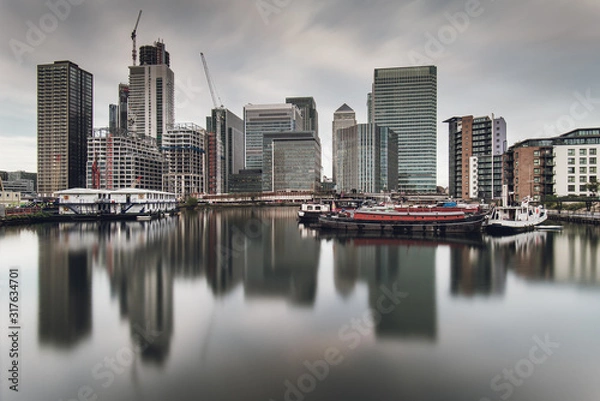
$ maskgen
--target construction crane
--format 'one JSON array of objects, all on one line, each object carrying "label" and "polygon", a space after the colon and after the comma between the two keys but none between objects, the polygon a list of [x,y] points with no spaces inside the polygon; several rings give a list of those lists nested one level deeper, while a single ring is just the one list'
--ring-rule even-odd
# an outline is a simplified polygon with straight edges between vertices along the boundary
[{"label": "construction crane", "polygon": [[[206,77],[211,95],[214,107],[215,108],[224,108],[223,104],[220,97],[216,93],[209,70],[205,57],[203,53],[200,53],[202,60],[205,72]],[[218,98],[218,103],[217,101]]]},{"label": "construction crane", "polygon": [[138,16],[135,26],[131,34],[131,37],[133,44],[132,56],[133,66],[136,66],[137,52],[136,48],[136,44],[137,30],[140,19],[141,18],[142,10],[140,10]]}]

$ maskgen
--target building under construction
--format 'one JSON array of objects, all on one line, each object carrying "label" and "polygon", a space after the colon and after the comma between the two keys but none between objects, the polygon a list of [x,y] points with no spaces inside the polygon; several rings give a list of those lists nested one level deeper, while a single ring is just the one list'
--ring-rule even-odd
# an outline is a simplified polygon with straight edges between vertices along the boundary
[{"label": "building under construction", "polygon": [[198,125],[190,123],[174,125],[168,129],[167,134],[163,136],[162,149],[166,164],[165,173],[163,176],[163,190],[171,193],[175,193],[182,198],[195,194],[205,193],[206,188],[205,186],[207,181],[205,172],[206,154],[205,148],[206,142],[206,131]]},{"label": "building under construction", "polygon": [[162,191],[162,177],[165,165],[164,159],[153,138],[141,138],[133,136],[115,136],[111,135],[108,128],[94,130],[94,134],[88,141],[87,174],[87,188],[96,189],[117,189],[135,187],[158,191]]}]

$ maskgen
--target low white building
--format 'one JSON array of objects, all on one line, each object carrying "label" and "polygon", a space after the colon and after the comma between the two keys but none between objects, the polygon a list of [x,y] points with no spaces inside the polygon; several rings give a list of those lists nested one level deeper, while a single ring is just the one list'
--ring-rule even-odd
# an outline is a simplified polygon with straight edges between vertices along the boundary
[{"label": "low white building", "polygon": [[57,192],[60,214],[67,215],[130,215],[149,214],[172,211],[176,208],[178,203],[175,194],[171,193],[134,188],[128,188],[111,191],[109,190],[76,188]]}]

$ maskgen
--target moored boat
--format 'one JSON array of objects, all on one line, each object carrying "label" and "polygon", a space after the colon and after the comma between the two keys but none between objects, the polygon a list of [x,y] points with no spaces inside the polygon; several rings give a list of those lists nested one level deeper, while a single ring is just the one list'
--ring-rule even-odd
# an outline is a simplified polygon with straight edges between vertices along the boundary
[{"label": "moored boat", "polygon": [[485,232],[492,235],[510,235],[534,230],[538,226],[548,219],[547,212],[542,205],[535,206],[530,204],[530,200],[527,196],[519,206],[502,206],[494,208],[489,219],[485,225]]},{"label": "moored boat", "polygon": [[374,209],[359,209],[352,212],[335,215],[323,216],[319,217],[319,227],[326,230],[335,230],[365,232],[370,231],[387,232],[411,234],[427,234],[442,235],[454,233],[470,233],[479,232],[486,217],[485,213],[477,212],[470,213],[463,210],[436,208],[401,208],[394,208],[386,210]]},{"label": "moored boat", "polygon": [[331,205],[323,203],[313,204],[315,203],[304,203],[298,211],[298,218],[301,223],[305,223],[309,224],[312,223],[316,223],[321,215],[331,212]]}]

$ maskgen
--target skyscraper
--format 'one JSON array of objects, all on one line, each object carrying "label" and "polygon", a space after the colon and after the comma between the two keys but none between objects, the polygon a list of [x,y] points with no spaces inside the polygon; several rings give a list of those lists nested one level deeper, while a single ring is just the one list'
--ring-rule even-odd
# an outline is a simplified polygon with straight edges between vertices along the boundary
[{"label": "skyscraper", "polygon": [[351,127],[338,129],[335,134],[337,169],[337,187],[340,192],[349,192],[353,190],[369,193],[378,192],[382,190],[388,191],[395,188],[397,177],[395,173],[397,166],[396,160],[397,150],[397,137],[393,131],[386,127],[380,127],[375,124],[359,124]]},{"label": "skyscraper", "polygon": [[352,127],[357,124],[355,111],[351,108],[345,103],[334,113],[332,127],[332,169],[333,181],[337,184],[337,154],[336,133],[339,129]]},{"label": "skyscraper", "polygon": [[129,96],[128,100],[129,106],[129,122],[128,127],[129,131],[140,136],[150,137],[155,139],[160,148],[162,137],[167,131],[168,127],[174,125],[174,74],[169,66],[170,60],[168,52],[166,52],[164,42],[155,42],[154,46],[144,46],[140,48],[140,66],[130,66],[129,85]]},{"label": "skyscraper", "polygon": [[286,103],[296,105],[300,109],[303,120],[303,126],[299,128],[304,131],[311,131],[315,132],[317,138],[319,134],[318,123],[318,115],[316,103],[313,97],[290,97],[286,99]]},{"label": "skyscraper", "polygon": [[246,169],[263,169],[263,134],[273,132],[285,132],[302,130],[303,122],[299,108],[292,104],[277,104],[257,105],[247,104],[244,109],[244,119],[246,138]]},{"label": "skyscraper", "polygon": [[93,75],[70,61],[57,61],[53,64],[38,65],[38,87],[37,91],[38,101],[38,192],[43,196],[51,196],[54,192],[67,189],[86,186],[87,138],[92,135],[93,101]]},{"label": "skyscraper", "polygon": [[391,129],[398,135],[398,190],[404,192],[436,192],[437,136],[437,66],[424,66],[422,67],[403,67],[376,69],[374,73],[373,91],[368,98],[372,108],[369,113],[372,122]]},{"label": "skyscraper", "polygon": [[[244,169],[245,161],[245,148],[244,123],[242,119],[228,109],[224,108],[215,108],[207,119],[207,131],[216,134],[222,146],[223,154],[212,153],[206,156],[213,159],[210,163],[215,164],[220,163],[220,173],[219,177],[215,177],[220,183],[221,190],[226,193],[230,192],[229,185],[229,180],[231,175],[240,173],[238,172]],[[216,145],[210,149],[219,149]]]},{"label": "skyscraper", "polygon": [[506,148],[507,132],[505,118],[492,119],[486,116],[482,117],[465,116],[451,118],[445,121],[449,128],[449,191],[450,195],[457,198],[472,199],[479,199],[483,198],[492,199],[501,195],[503,180],[502,174],[503,166],[502,158]]}]

